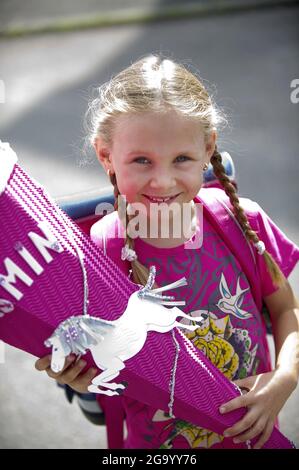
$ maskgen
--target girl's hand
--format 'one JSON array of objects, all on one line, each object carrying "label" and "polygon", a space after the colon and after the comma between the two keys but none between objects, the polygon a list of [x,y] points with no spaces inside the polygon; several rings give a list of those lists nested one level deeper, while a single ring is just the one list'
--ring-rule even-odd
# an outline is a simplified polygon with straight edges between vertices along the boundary
[{"label": "girl's hand", "polygon": [[86,373],[80,374],[86,365],[85,361],[81,359],[76,363],[76,355],[71,355],[67,356],[66,360],[65,365],[62,371],[58,373],[54,373],[50,368],[51,360],[51,355],[47,355],[42,358],[38,359],[35,364],[35,368],[39,371],[45,370],[48,376],[56,380],[60,384],[67,384],[77,392],[82,393],[89,393],[87,388],[90,384],[92,379],[97,375],[97,368],[90,368]]},{"label": "girl's hand", "polygon": [[231,437],[238,436],[234,440],[235,443],[244,442],[257,436],[261,436],[254,446],[254,450],[261,448],[271,435],[275,422],[276,417],[288,398],[295,388],[293,379],[288,374],[277,369],[277,370],[239,380],[233,382],[240,387],[245,387],[250,390],[247,394],[233,399],[220,407],[220,413],[226,413],[242,407],[247,407],[248,411],[242,419],[231,427],[226,429],[224,433],[224,437]]}]

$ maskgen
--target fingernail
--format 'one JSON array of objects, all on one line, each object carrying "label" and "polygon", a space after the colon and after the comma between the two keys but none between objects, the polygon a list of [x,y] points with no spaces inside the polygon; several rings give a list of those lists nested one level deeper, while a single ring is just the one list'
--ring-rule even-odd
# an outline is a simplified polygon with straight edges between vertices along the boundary
[{"label": "fingernail", "polygon": [[221,406],[223,407],[220,407],[220,411],[219,409],[220,413],[224,413],[225,411],[225,407]]},{"label": "fingernail", "polygon": [[225,436],[223,437],[228,437],[230,433],[228,431],[224,431],[223,435]]},{"label": "fingernail", "polygon": [[80,360],[79,363],[79,367],[84,367],[86,364],[87,363],[83,360]]}]

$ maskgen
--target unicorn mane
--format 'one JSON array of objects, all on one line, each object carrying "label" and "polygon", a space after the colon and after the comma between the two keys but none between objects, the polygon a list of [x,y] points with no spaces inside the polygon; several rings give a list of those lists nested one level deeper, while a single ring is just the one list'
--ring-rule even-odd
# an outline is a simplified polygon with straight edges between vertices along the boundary
[{"label": "unicorn mane", "polygon": [[92,343],[95,345],[103,341],[106,334],[111,331],[114,327],[113,323],[108,321],[86,315],[81,315],[79,316],[74,316],[70,317],[60,324],[55,330],[52,336],[45,342],[46,346],[51,346],[52,344],[51,339],[55,337],[59,339],[63,348],[65,356],[71,353],[75,353],[77,355],[83,355]]}]

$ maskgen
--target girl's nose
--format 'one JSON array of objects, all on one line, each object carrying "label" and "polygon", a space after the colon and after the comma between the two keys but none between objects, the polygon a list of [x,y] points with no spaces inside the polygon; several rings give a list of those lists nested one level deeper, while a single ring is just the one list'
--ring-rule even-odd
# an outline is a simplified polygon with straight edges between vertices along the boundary
[{"label": "girl's nose", "polygon": [[153,174],[150,183],[150,187],[154,189],[162,189],[166,191],[169,189],[171,189],[176,186],[176,181],[174,175],[169,171],[162,169],[164,170],[159,169],[161,170],[156,171],[154,175]]}]

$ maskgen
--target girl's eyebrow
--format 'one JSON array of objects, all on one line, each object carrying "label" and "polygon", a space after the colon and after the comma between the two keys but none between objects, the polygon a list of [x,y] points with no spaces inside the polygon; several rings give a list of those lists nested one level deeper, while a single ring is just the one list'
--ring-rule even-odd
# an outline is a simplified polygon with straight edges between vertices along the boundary
[{"label": "girl's eyebrow", "polygon": [[[135,151],[129,151],[131,152],[127,153],[127,156],[137,155],[144,156],[142,155],[147,155],[156,156],[151,151],[137,150]],[[184,151],[176,152],[176,154],[175,156],[185,155],[189,155],[190,154],[190,150],[188,150]]]},{"label": "girl's eyebrow", "polygon": [[137,154],[141,155],[146,154],[147,154],[151,153],[143,150],[144,151],[135,150],[137,151],[132,151],[126,154],[129,156]]}]

